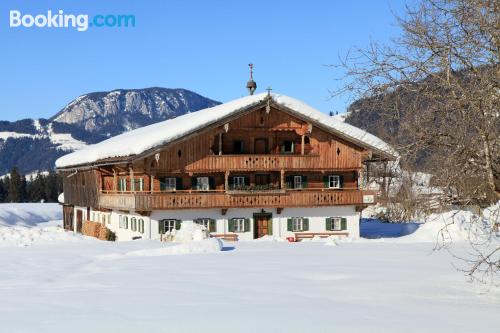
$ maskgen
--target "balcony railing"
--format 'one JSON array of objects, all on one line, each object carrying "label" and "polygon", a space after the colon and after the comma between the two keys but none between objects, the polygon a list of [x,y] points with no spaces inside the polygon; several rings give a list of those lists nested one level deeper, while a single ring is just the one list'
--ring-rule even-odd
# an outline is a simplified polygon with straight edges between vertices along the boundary
[{"label": "balcony railing", "polygon": [[279,170],[283,169],[290,170],[309,170],[318,168],[320,164],[320,156],[315,154],[307,155],[298,155],[294,154],[288,155],[262,154],[254,154],[252,155],[210,155],[186,167],[186,171],[198,171],[202,170],[209,171],[232,170],[236,171],[247,170]]},{"label": "balcony railing", "polygon": [[101,208],[128,210],[148,211],[162,209],[223,208],[256,207],[313,207],[339,205],[362,205],[375,203],[374,193],[369,191],[351,190],[309,190],[253,193],[249,192],[243,193],[218,191],[189,193],[184,191],[169,193],[100,193],[99,198],[99,204]]}]

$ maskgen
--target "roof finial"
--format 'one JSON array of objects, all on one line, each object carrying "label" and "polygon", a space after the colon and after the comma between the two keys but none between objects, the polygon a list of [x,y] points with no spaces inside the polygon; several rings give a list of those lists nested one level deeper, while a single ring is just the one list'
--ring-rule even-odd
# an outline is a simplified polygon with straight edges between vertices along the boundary
[{"label": "roof finial", "polygon": [[253,64],[251,63],[248,65],[250,69],[250,80],[248,81],[246,86],[248,91],[249,91],[249,95],[253,95],[257,87],[257,85],[255,81],[253,79]]},{"label": "roof finial", "polygon": [[267,90],[268,94],[268,96],[270,96],[272,89],[271,85],[270,87],[269,85],[266,90]]}]

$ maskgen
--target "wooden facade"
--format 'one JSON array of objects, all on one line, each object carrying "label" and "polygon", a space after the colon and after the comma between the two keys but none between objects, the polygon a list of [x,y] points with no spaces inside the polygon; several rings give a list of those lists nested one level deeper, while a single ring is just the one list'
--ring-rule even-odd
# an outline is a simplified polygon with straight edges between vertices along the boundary
[{"label": "wooden facade", "polygon": [[[323,129],[320,124],[308,122],[274,105],[267,110],[265,104],[231,118],[226,119],[160,147],[156,147],[142,154],[120,159],[116,159],[62,170],[64,177],[65,204],[100,209],[111,209],[144,211],[176,209],[209,208],[229,209],[233,207],[311,207],[341,205],[365,205],[364,196],[374,194],[363,190],[359,181],[364,165],[364,160],[372,155],[371,151],[337,136]],[[200,177],[208,179],[207,188],[199,188]],[[331,186],[330,175],[338,178],[339,186]],[[235,180],[238,176],[239,183],[235,188]],[[168,179],[176,179],[167,185]]]}]

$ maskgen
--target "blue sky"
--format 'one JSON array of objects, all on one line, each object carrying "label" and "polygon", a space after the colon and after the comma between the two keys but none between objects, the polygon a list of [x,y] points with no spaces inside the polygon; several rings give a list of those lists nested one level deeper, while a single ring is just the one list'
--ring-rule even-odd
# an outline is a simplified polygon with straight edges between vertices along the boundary
[{"label": "blue sky", "polygon": [[[4,0],[0,2],[0,83],[0,120],[48,117],[52,116],[71,100],[84,93],[122,88],[142,88],[155,86],[189,89],[207,97],[224,102],[246,95],[245,84],[248,78],[248,63],[253,62],[259,92],[271,85],[274,91],[295,97],[323,111],[344,111],[348,103],[347,98],[329,99],[328,91],[338,84],[334,79],[339,74],[325,65],[334,63],[353,46],[366,46],[370,40],[386,41],[398,34],[393,13],[402,13],[404,0],[322,1],[133,1],[19,1]],[[136,18],[136,28],[90,28],[85,33],[72,29],[24,28],[9,28],[9,10],[19,10],[24,14],[46,14],[48,10],[56,11],[61,9],[68,14],[133,14]]]}]

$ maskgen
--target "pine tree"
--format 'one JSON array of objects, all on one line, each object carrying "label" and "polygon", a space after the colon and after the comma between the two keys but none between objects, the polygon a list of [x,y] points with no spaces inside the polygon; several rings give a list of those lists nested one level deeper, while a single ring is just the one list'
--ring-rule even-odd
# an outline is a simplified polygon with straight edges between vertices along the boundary
[{"label": "pine tree", "polygon": [[0,203],[5,202],[7,198],[7,192],[6,185],[4,179],[0,178]]},{"label": "pine tree", "polygon": [[8,191],[7,202],[21,202],[22,198],[22,188],[23,186],[21,177],[17,169],[17,167],[14,167],[10,172],[9,180],[8,185]]}]

